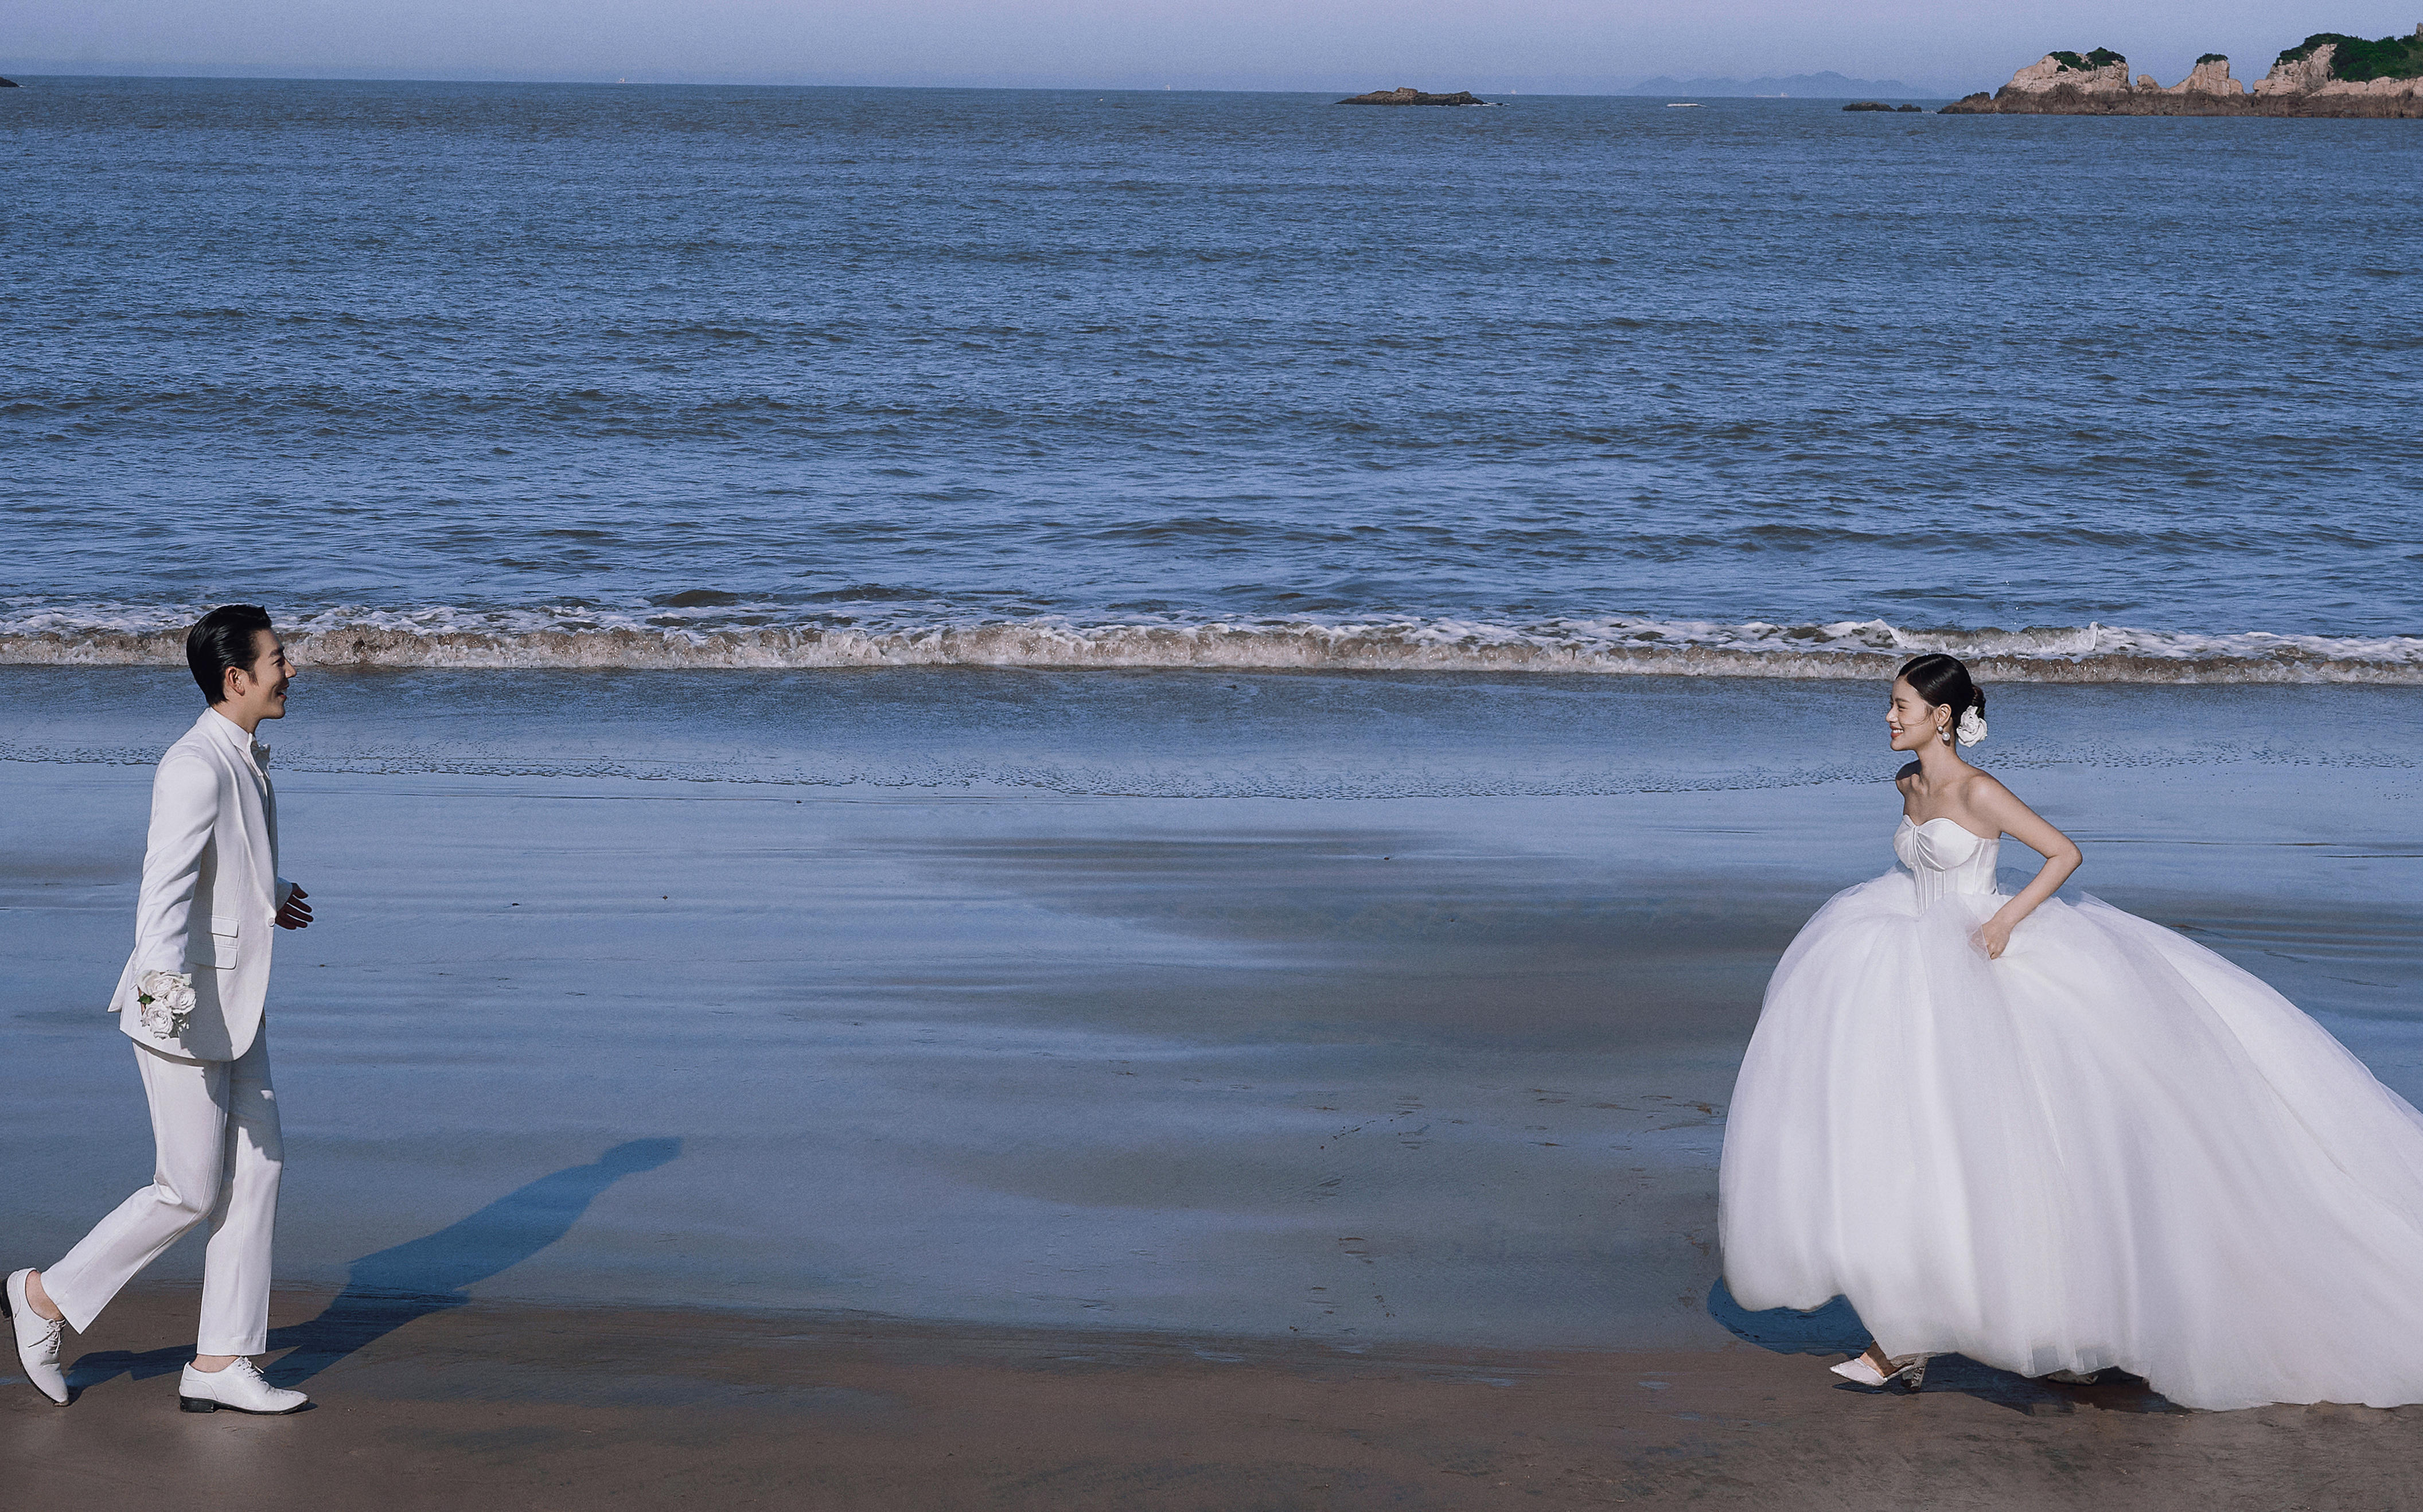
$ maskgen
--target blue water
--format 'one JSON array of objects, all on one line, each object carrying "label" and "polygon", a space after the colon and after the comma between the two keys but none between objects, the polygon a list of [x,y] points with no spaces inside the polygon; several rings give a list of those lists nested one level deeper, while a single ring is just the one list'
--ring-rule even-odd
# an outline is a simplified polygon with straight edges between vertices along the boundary
[{"label": "blue water", "polygon": [[2003,676],[2423,679],[2423,458],[2413,443],[2423,339],[2423,127],[2412,122],[1850,116],[1823,102],[1521,98],[1491,110],[1340,109],[1311,96],[66,79],[0,93],[9,205],[0,248],[9,371],[0,413],[0,656],[14,660],[160,660],[198,606],[259,601],[313,636],[307,655],[377,663],[811,665],[879,660],[1822,671],[1939,641],[1984,655]]},{"label": "blue water", "polygon": [[[2088,848],[2092,887],[2229,952],[2321,1015],[2401,1091],[2417,1086],[2415,688],[2026,686],[2008,679],[2423,682],[2415,406],[2423,123],[1877,117],[1801,102],[1525,99],[1479,112],[1344,110],[1313,97],[33,79],[1,97],[0,662],[175,662],[177,629],[209,602],[270,604],[307,663],[276,747],[282,855],[321,921],[279,948],[275,1032],[292,1152],[279,1276],[359,1284],[637,1141],[680,1141],[678,1159],[613,1184],[560,1242],[498,1276],[422,1275],[434,1293],[806,1307],[1003,1322],[1589,1347],[1706,1342],[1716,1117],[1772,956],[1828,891],[1885,867],[1897,807],[1877,687],[1510,675],[1544,671],[1853,673],[1939,640],[1985,653],[1997,772]],[[56,1254],[143,1169],[145,1124],[101,1001],[125,955],[149,770],[198,702],[176,667],[10,667],[0,760],[0,907],[44,945],[0,1021],[0,1062],[45,1067],[0,1114],[22,1169],[10,1243]],[[1057,669],[817,670],[863,663],[1025,663]],[[1213,678],[1079,668],[1235,668]]]}]

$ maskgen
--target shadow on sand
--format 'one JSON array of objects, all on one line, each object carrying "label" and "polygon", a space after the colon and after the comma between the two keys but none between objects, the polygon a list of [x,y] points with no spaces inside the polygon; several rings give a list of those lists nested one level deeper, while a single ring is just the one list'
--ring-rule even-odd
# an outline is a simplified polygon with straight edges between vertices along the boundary
[{"label": "shadow on sand", "polygon": [[[680,1156],[679,1139],[659,1138],[625,1142],[607,1150],[593,1163],[555,1172],[511,1192],[442,1230],[362,1257],[352,1263],[346,1286],[314,1319],[270,1331],[267,1351],[293,1350],[262,1372],[271,1383],[291,1388],[419,1317],[466,1305],[467,1288],[539,1253],[564,1236],[596,1197],[625,1176],[656,1170]],[[139,1380],[181,1368],[194,1357],[190,1346],[142,1352],[104,1351],[80,1356],[70,1371],[71,1387],[83,1391],[124,1373]]]},{"label": "shadow on sand", "polygon": [[[2081,1406],[2131,1413],[2162,1413],[2186,1411],[2151,1390],[2143,1379],[2116,1370],[2107,1371],[2091,1385],[2069,1385],[2027,1378],[1986,1365],[1959,1354],[1933,1358],[1926,1372],[1925,1392],[1956,1392],[2029,1415],[2067,1412]],[[1872,1337],[1848,1301],[1839,1297],[1809,1313],[1784,1309],[1753,1312],[1737,1303],[1720,1277],[1712,1286],[1707,1300],[1708,1315],[1736,1337],[1772,1352],[1849,1356],[1865,1350]],[[1877,1392],[1839,1378],[1830,1378],[1833,1390],[1888,1396],[1898,1392]]]}]

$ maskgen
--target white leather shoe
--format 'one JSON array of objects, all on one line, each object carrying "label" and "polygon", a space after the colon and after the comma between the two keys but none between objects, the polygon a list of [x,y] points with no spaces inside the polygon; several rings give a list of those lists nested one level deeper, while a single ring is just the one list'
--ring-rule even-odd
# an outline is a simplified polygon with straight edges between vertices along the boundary
[{"label": "white leather shoe", "polygon": [[41,1318],[34,1310],[26,1295],[26,1279],[33,1271],[29,1268],[17,1270],[8,1276],[0,1312],[12,1321],[18,1357],[24,1369],[33,1384],[54,1402],[64,1405],[69,1401],[69,1391],[59,1362],[63,1321]]},{"label": "white leather shoe", "polygon": [[305,1393],[270,1386],[248,1359],[239,1358],[218,1372],[204,1373],[189,1363],[182,1370],[180,1387],[180,1408],[185,1412],[211,1412],[224,1409],[250,1413],[274,1415],[293,1412],[309,1403]]}]

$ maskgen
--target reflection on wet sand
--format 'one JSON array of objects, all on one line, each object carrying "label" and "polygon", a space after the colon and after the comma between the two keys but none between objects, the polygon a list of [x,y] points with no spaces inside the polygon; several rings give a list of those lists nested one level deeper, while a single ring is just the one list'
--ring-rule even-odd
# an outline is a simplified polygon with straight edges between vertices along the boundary
[{"label": "reflection on wet sand", "polygon": [[[1410,1340],[1506,1347],[1724,1347],[1732,1336],[1710,1313],[1714,1170],[1734,1069],[1775,953],[1830,890],[1883,869],[1892,814],[1865,705],[1788,689],[1322,679],[1046,679],[986,677],[716,682],[686,728],[630,724],[632,680],[325,679],[279,784],[291,871],[327,903],[322,925],[277,947],[279,1080],[290,1146],[279,1272],[352,1297],[309,1341],[323,1357],[388,1317],[374,1293],[838,1311],[993,1326],[1167,1330],[1366,1347]],[[2415,690],[2160,690],[2012,688],[1997,707],[2012,779],[2086,843],[2092,890],[2210,939],[2318,1010],[2397,1086],[2423,1088],[2414,997],[2423,891],[2410,768],[2377,760]],[[0,903],[50,946],[28,971],[0,1054],[46,1068],[0,1115],[22,1167],[17,1243],[60,1249],[149,1161],[137,1093],[94,996],[123,948],[149,772],[77,755],[131,742],[170,685],[97,678],[44,759],[0,762],[11,828]],[[542,1172],[597,1169],[577,1221],[526,1252],[485,1239],[447,1286],[389,1284],[352,1257],[399,1266]],[[562,772],[573,751],[722,764],[723,780]],[[682,1158],[602,1178],[598,1152],[672,1135]],[[1791,750],[1744,746],[1770,707],[1801,720]],[[2245,731],[2294,716],[2304,743],[2286,755],[2249,746]],[[784,761],[858,775],[837,784],[777,780]],[[411,735],[425,757],[354,760]]]}]

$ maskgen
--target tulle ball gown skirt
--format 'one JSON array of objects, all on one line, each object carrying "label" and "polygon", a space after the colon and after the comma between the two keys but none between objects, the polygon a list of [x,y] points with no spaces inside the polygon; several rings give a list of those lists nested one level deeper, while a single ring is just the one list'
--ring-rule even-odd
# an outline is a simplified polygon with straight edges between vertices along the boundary
[{"label": "tulle ball gown skirt", "polygon": [[1991,891],[1948,892],[1922,905],[1919,877],[1901,869],[1832,898],[1795,939],[1774,973],[1731,1108],[1721,1172],[1720,1220],[1726,1283],[1745,1308],[1811,1308],[1846,1297],[1889,1355],[1955,1352],[2028,1376],[2120,1366],[2182,1405],[2209,1409],[2322,1401],[2386,1406],[2423,1401],[2423,1118],[2323,1030],[2258,979],[2182,937],[2097,901],[2050,902],[2019,926],[2003,958],[1988,961],[1971,937],[2004,900]]}]

